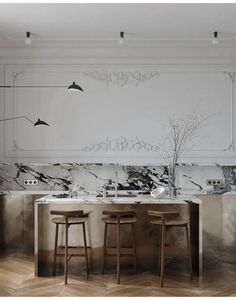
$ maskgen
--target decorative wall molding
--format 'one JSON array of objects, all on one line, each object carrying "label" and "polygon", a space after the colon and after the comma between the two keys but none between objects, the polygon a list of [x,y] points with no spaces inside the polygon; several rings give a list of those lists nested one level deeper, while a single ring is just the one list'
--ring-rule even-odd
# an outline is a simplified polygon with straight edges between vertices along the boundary
[{"label": "decorative wall molding", "polygon": [[[236,164],[234,133],[234,93],[232,83],[231,111],[229,97],[228,97],[230,86],[225,77],[225,73],[234,83],[235,71],[229,71],[227,66],[211,65],[196,66],[155,64],[151,65],[145,64],[111,64],[82,64],[73,65],[67,64],[63,65],[46,63],[42,64],[6,64],[4,70],[4,78],[7,83],[12,83],[14,77],[19,85],[26,82],[32,85],[36,82],[42,84],[48,80],[52,83],[58,77],[60,82],[66,81],[70,82],[73,77],[86,83],[92,93],[84,93],[81,97],[86,96],[86,103],[82,101],[77,101],[75,96],[68,95],[69,103],[75,105],[72,114],[78,111],[78,123],[74,122],[73,126],[80,126],[79,135],[65,143],[56,144],[46,142],[53,140],[45,131],[36,131],[39,136],[38,141],[44,141],[35,145],[20,137],[28,136],[24,132],[30,131],[24,123],[20,124],[8,123],[5,128],[4,147],[4,157],[5,161],[56,162],[60,161],[67,162],[110,162],[119,163],[125,159],[130,163],[138,164],[142,161],[160,163],[161,159],[158,147],[134,138],[138,132],[149,140],[158,139],[161,135],[158,125],[163,116],[162,106],[173,97],[173,112],[177,113],[181,110],[185,110],[189,102],[202,95],[202,91],[194,89],[187,104],[179,105],[174,91],[175,85],[179,88],[178,79],[180,75],[182,87],[189,77],[206,85],[207,93],[209,84],[211,106],[207,106],[208,112],[214,114],[217,131],[220,127],[217,117],[220,101],[219,90],[223,89],[226,100],[226,109],[223,113],[222,126],[225,135],[218,139],[213,130],[209,133],[217,143],[208,144],[191,152],[186,161],[202,164],[204,156],[204,163],[220,162],[224,159],[230,161],[235,158]],[[126,86],[125,93],[120,100],[116,89],[108,88],[107,93],[102,93],[101,103],[110,105],[98,113],[94,111],[94,120],[102,125],[107,131],[103,134],[109,138],[96,142],[98,134],[97,129],[88,125],[88,120],[84,119],[87,125],[81,132],[83,118],[87,115],[80,115],[80,104],[85,110],[93,104],[94,88],[99,99],[100,84],[121,87]],[[15,91],[9,91],[4,95],[5,99],[4,115],[23,113],[25,105],[31,105],[30,93],[27,91],[25,99],[22,90],[13,89]],[[58,92],[56,101],[57,105],[61,103],[68,94]],[[57,130],[59,133],[63,123],[56,120],[54,127],[50,127],[50,131]],[[43,90],[43,97],[37,94],[36,106],[47,97],[47,91]],[[113,96],[117,98],[115,103],[121,104],[125,111],[114,109]],[[165,97],[165,92],[161,96],[157,93],[164,86],[169,93],[171,97]],[[42,110],[43,117],[50,119],[50,110],[46,111]],[[113,126],[118,117],[122,115],[119,125],[122,129]],[[122,137],[126,130],[132,140]],[[115,145],[113,134],[122,135],[117,140]],[[144,84],[141,89],[135,87],[150,80],[149,84]],[[231,140],[229,146],[228,143],[228,136],[231,127]],[[50,101],[55,100],[50,94]],[[15,100],[18,106],[14,109]],[[230,70],[236,67],[232,65]],[[32,92],[32,97],[36,96]],[[119,115],[115,114],[119,110]],[[156,111],[156,115],[151,114]],[[102,129],[100,127],[99,136]],[[224,151],[225,145],[228,146]],[[161,101],[161,105],[157,104]]]},{"label": "decorative wall molding", "polygon": [[228,75],[232,82],[236,81],[235,80],[235,71],[224,71],[223,73],[227,75]]},{"label": "decorative wall molding", "polygon": [[93,79],[98,81],[105,82],[107,85],[112,84],[122,87],[128,84],[133,84],[138,85],[144,82],[160,75],[160,73],[156,71],[89,71],[82,73],[86,76],[93,78]]},{"label": "decorative wall molding", "polygon": [[17,144],[15,140],[13,140],[12,149],[13,153],[15,151],[24,151],[24,149]]},{"label": "decorative wall molding", "polygon": [[19,75],[23,75],[25,73],[22,71],[18,71],[20,72],[14,72],[12,73],[13,85],[15,85]]},{"label": "decorative wall molding", "polygon": [[234,100],[234,89],[235,75],[235,71],[225,71],[224,74],[228,75],[231,81],[231,97],[230,101],[231,107],[230,105],[231,112],[231,116],[230,114],[231,120],[231,140],[229,144],[224,151],[234,151],[236,150],[235,141],[235,132],[234,128],[235,124],[235,120],[234,113],[235,115]]},{"label": "decorative wall molding", "polygon": [[[122,87],[128,84],[134,84],[137,86],[142,83],[146,81],[151,80],[152,78],[160,76],[160,73],[157,71],[145,71],[137,70],[133,71],[129,70],[128,71],[122,70],[123,71],[117,70],[104,70],[106,71],[100,70],[87,70],[85,71],[78,71],[77,73],[91,78],[97,81],[103,82],[107,84],[107,85],[112,84]],[[26,71],[12,72],[12,76],[13,84],[16,84],[16,82],[19,76],[20,75],[36,73],[40,73],[41,72],[35,70],[30,72]],[[60,73],[62,72],[57,72]]]},{"label": "decorative wall molding", "polygon": [[137,137],[136,138],[135,140],[131,140],[124,137],[111,138],[107,137],[106,138],[106,139],[97,142],[91,145],[83,147],[81,150],[83,151],[92,152],[145,152],[157,152],[159,151],[159,147],[146,142],[142,140]]}]

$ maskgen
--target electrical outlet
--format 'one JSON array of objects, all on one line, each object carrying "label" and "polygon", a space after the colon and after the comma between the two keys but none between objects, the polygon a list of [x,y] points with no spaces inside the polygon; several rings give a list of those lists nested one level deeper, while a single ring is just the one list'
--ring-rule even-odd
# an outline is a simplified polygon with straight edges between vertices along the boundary
[{"label": "electrical outlet", "polygon": [[219,185],[223,185],[224,183],[223,179],[207,179],[206,182],[207,185],[212,185],[210,186]]},{"label": "electrical outlet", "polygon": [[25,179],[27,180],[23,180],[23,184],[26,185],[32,185],[30,186],[34,185],[38,185],[38,180],[34,179]]}]

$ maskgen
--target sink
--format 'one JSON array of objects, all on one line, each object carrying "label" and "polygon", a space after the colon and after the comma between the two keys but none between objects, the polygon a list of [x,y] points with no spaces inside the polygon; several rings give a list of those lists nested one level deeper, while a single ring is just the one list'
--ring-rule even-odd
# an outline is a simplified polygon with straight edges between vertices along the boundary
[{"label": "sink", "polygon": [[53,194],[52,197],[60,199],[69,198],[69,194],[67,193],[63,193],[61,194]]}]

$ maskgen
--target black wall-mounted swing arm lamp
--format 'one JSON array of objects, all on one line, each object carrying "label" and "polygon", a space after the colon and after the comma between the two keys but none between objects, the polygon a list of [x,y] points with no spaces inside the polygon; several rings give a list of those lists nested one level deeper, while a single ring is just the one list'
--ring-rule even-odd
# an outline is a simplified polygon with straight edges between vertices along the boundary
[{"label": "black wall-mounted swing arm lamp", "polygon": [[1,118],[0,122],[2,121],[6,121],[11,120],[23,118],[27,120],[35,126],[49,126],[49,124],[44,121],[42,121],[42,120],[38,118],[39,119],[35,122],[34,122],[29,118],[26,116],[16,116],[18,117],[14,117],[2,119]]},{"label": "black wall-mounted swing arm lamp", "polygon": [[35,85],[35,86],[22,85],[18,86],[12,85],[6,85],[0,86],[0,88],[67,88],[69,92],[70,91],[84,91],[79,85],[74,82],[68,87],[69,86],[39,86]]}]

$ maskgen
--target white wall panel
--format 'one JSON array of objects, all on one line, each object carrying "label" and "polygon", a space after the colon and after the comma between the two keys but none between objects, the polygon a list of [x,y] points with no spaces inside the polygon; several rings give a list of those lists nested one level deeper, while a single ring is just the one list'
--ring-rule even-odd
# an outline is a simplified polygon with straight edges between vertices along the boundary
[{"label": "white wall panel", "polygon": [[99,65],[62,65],[6,64],[4,72],[5,84],[26,85],[53,85],[68,86],[73,80],[83,87],[84,92],[69,93],[66,88],[25,88],[5,89],[5,100],[4,117],[25,115],[35,121],[38,117],[50,123],[50,127],[35,128],[24,119],[5,122],[5,134],[3,139],[5,151],[3,161],[59,162],[87,162],[143,164],[156,163],[163,163],[158,150],[158,145],[162,139],[164,127],[169,118],[182,117],[197,108],[199,113],[207,119],[199,132],[195,147],[188,153],[183,161],[198,163],[236,163],[235,151],[224,151],[232,141],[232,108],[231,87],[232,81],[229,75],[224,73],[229,68],[222,66],[209,67],[203,66],[138,65],[111,65],[107,64]]}]

